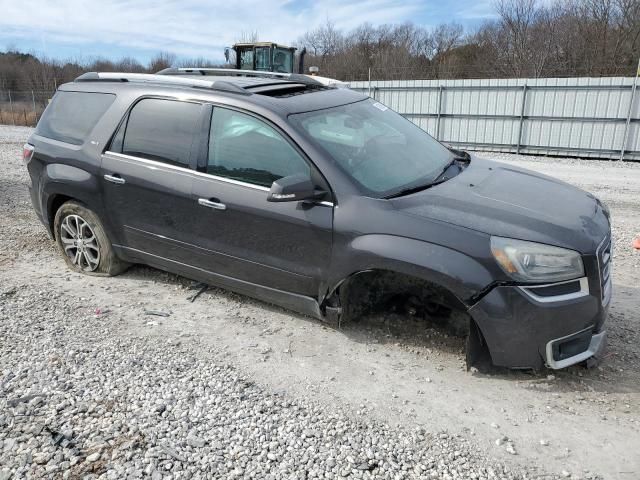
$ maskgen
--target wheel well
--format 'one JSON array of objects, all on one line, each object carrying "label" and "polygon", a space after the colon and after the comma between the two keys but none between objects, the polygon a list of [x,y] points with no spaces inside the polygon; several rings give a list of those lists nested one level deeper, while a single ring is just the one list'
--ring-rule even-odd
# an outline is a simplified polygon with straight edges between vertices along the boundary
[{"label": "wheel well", "polygon": [[347,278],[339,287],[337,293],[342,309],[342,318],[346,321],[356,319],[361,316],[382,311],[403,311],[412,315],[425,316],[442,319],[452,316],[452,312],[466,314],[468,309],[452,292],[438,284],[413,276],[388,270],[371,270],[355,274]]},{"label": "wheel well", "polygon": [[367,315],[384,312],[393,312],[421,317],[444,328],[455,336],[466,338],[466,352],[467,368],[478,365],[488,369],[487,365],[491,365],[491,356],[481,331],[469,313],[467,306],[448,289],[435,283],[406,274],[384,270],[368,270],[350,276],[341,283],[333,294],[325,303],[327,307],[341,306],[340,321],[356,320]]},{"label": "wheel well", "polygon": [[54,224],[55,216],[59,208],[66,202],[72,200],[76,200],[72,197],[67,196],[65,195],[59,194],[54,196],[49,200],[48,213],[49,229],[55,237]]}]

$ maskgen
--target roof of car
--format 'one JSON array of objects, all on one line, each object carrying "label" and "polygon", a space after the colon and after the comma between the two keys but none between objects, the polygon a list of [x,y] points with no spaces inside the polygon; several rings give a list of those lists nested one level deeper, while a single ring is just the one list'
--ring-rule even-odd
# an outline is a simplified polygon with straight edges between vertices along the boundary
[{"label": "roof of car", "polygon": [[[193,92],[195,88],[199,95],[208,93],[229,97],[242,97],[243,102],[258,104],[285,114],[309,111],[350,103],[364,99],[363,95],[351,90],[324,85],[305,75],[216,69],[172,69],[158,74],[144,74],[109,72],[90,72],[78,77],[72,86],[90,85],[94,88],[101,84],[100,90],[113,90],[116,84],[119,88],[146,88],[153,90],[178,89]],[[71,89],[66,86],[62,90]]]}]

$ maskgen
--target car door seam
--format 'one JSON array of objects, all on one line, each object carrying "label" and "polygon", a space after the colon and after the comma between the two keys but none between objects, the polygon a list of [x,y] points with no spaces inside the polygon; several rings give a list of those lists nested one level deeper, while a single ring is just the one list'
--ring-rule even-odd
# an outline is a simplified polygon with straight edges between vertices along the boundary
[{"label": "car door seam", "polygon": [[257,262],[225,253],[215,250],[208,249],[191,243],[171,238],[141,229],[125,225],[125,229],[133,230],[144,234],[149,235],[161,240],[165,240],[169,243],[181,244],[197,250],[201,250],[208,253],[215,254],[236,260],[246,262],[273,270],[280,271],[289,274],[308,279],[312,279],[313,277],[295,272]]}]

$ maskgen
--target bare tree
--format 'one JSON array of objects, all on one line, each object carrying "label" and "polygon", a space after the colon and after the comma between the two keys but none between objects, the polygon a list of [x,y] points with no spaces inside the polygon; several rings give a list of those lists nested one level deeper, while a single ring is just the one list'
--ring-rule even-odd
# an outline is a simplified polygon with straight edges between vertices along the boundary
[{"label": "bare tree", "polygon": [[496,9],[500,17],[498,24],[499,30],[496,40],[496,66],[505,73],[520,77],[527,76],[537,77],[542,75],[552,55],[554,48],[554,40],[559,12],[558,4],[549,7],[540,4],[537,0],[497,0]]},{"label": "bare tree", "polygon": [[179,60],[176,64],[180,67],[200,67],[204,68],[209,67],[216,67],[220,68],[224,66],[224,63],[218,62],[213,61],[204,57],[195,57],[197,58],[183,59]]},{"label": "bare tree", "polygon": [[171,67],[176,61],[176,57],[174,54],[167,52],[160,52],[150,60],[148,68],[150,72],[154,73],[163,69]]},{"label": "bare tree", "polygon": [[259,40],[258,30],[253,30],[251,31],[242,31],[238,37],[236,39],[234,43],[257,43]]},{"label": "bare tree", "polygon": [[433,78],[439,78],[452,76],[450,70],[457,61],[452,54],[451,56],[452,51],[461,45],[463,34],[463,27],[458,24],[453,23],[449,24],[444,24],[440,25],[434,29],[430,36],[430,42],[428,43],[430,56],[433,66]]},{"label": "bare tree", "polygon": [[137,60],[131,57],[125,57],[117,62],[114,66],[116,70],[124,72],[141,73],[146,72],[146,68]]},{"label": "bare tree", "polygon": [[314,29],[304,34],[300,41],[303,46],[307,48],[310,56],[320,60],[321,67],[324,67],[327,58],[337,54],[341,48],[343,43],[343,37],[341,32],[337,30],[334,24],[330,19],[326,19],[325,23]]},{"label": "bare tree", "polygon": [[[307,64],[320,66],[322,74],[346,80],[365,80],[370,70],[374,79],[484,78],[511,77],[635,75],[640,49],[640,0],[496,0],[497,19],[483,24],[466,34],[459,24],[446,24],[430,29],[410,23],[381,25],[363,24],[349,31],[342,31],[329,19],[302,35],[297,43],[299,48],[307,48]],[[180,59],[169,52],[158,53],[145,67],[133,58],[111,60],[102,58],[58,60],[20,52],[13,48],[0,53],[0,90],[51,90],[87,71],[154,72],[173,65],[196,66],[211,66],[215,64],[206,58]],[[257,31],[242,32],[237,40],[253,42],[259,40]]]}]

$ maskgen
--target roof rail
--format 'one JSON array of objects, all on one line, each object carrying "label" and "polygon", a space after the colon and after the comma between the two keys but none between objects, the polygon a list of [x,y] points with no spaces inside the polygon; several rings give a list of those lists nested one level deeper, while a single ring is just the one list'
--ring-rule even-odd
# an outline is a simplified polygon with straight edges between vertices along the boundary
[{"label": "roof rail", "polygon": [[157,75],[170,75],[174,76],[181,75],[192,75],[213,76],[217,75],[228,76],[244,76],[253,77],[274,78],[302,84],[324,86],[324,85],[311,77],[303,74],[274,72],[264,71],[235,69],[221,68],[182,67],[184,68],[168,68],[157,72]]},{"label": "roof rail", "polygon": [[153,74],[130,73],[108,72],[88,72],[74,79],[75,82],[94,82],[98,81],[121,82],[137,82],[163,84],[181,86],[188,86],[198,88],[202,88],[241,94],[246,95],[252,94],[241,87],[228,82],[220,81],[202,80],[190,78],[180,78],[173,76],[168,76]]}]

